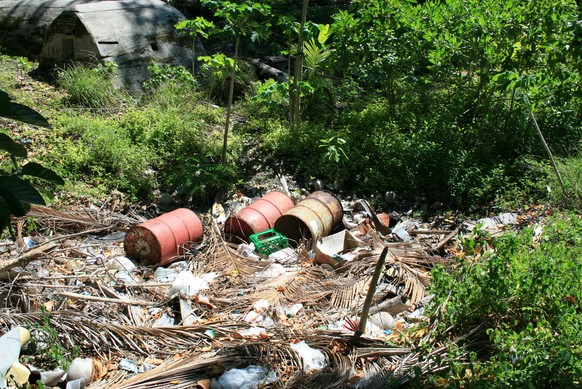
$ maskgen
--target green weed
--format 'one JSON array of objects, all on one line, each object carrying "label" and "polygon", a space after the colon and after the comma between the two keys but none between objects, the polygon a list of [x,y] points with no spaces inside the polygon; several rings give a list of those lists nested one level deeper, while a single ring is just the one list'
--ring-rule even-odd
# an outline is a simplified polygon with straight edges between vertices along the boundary
[{"label": "green weed", "polygon": [[52,327],[49,314],[44,311],[45,315],[43,317],[42,324],[36,323],[31,323],[29,330],[31,334],[31,339],[21,357],[24,362],[28,362],[47,370],[60,368],[66,371],[74,358],[80,356],[80,348],[77,346],[66,346],[61,339],[58,330]]}]

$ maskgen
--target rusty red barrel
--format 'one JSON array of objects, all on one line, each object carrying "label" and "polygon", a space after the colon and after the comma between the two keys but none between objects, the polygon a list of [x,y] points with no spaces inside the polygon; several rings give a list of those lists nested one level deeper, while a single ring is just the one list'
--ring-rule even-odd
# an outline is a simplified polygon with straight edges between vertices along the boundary
[{"label": "rusty red barrel", "polygon": [[326,236],[341,224],[343,216],[343,208],[340,201],[332,194],[326,191],[315,191],[282,216],[276,222],[274,228],[290,240],[298,243],[303,238],[316,242],[318,238]]},{"label": "rusty red barrel", "polygon": [[250,235],[264,231],[273,228],[277,219],[294,206],[293,200],[283,193],[276,191],[272,191],[254,202],[226,220],[225,225],[225,233],[237,236],[247,240]]},{"label": "rusty red barrel", "polygon": [[157,264],[161,266],[168,264],[178,255],[183,253],[183,248],[185,243],[199,241],[203,239],[203,227],[201,222],[197,215],[192,211],[186,208],[180,208],[147,221],[132,228],[127,233],[124,244],[128,257],[135,259],[144,259],[153,264]]}]

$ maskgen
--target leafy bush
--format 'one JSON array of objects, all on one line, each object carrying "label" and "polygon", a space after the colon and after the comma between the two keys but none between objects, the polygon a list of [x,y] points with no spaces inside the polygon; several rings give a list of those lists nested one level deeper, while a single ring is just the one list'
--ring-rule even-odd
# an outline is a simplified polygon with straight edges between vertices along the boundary
[{"label": "leafy bush", "polygon": [[563,158],[557,161],[557,167],[564,182],[566,193],[565,197],[557,177],[550,164],[535,161],[531,161],[530,164],[537,175],[545,179],[539,181],[546,191],[548,201],[550,205],[561,208],[582,209],[582,189],[581,185],[582,179],[582,156],[573,156],[567,159]]},{"label": "leafy bush", "polygon": [[[221,53],[210,56],[202,56],[198,59],[204,62],[201,67],[201,74],[210,97],[219,101],[227,102],[229,89],[231,70],[234,65],[234,60]],[[248,63],[244,61],[239,61],[236,63],[235,84],[235,95],[238,96],[244,95],[252,90],[252,87],[256,79],[254,68]]]},{"label": "leafy bush", "polygon": [[[582,219],[573,213],[551,218],[541,226],[524,229],[518,233],[510,233],[500,239],[492,239],[478,229],[472,237],[462,241],[462,254],[451,272],[439,266],[433,270],[435,296],[430,314],[438,321],[438,335],[443,339],[466,333],[469,329],[484,323],[486,330],[480,334],[490,343],[489,359],[477,360],[468,365],[450,360],[445,361],[448,376],[460,380],[460,384],[487,385],[494,387],[576,387],[582,374],[582,315],[580,309],[582,275],[579,270],[582,265]],[[474,372],[473,376],[462,378],[469,367]]]},{"label": "leafy bush", "polygon": [[162,84],[166,84],[172,82],[180,83],[180,86],[185,88],[190,87],[190,88],[195,87],[197,83],[190,71],[181,66],[149,64],[148,69],[150,77],[143,85],[143,90],[146,92],[155,92]]},{"label": "leafy bush", "polygon": [[[57,184],[64,184],[63,179],[53,171],[35,162],[29,162],[21,166],[18,162],[19,158],[27,159],[28,151],[24,145],[15,141],[1,129],[0,134],[0,151],[7,153],[11,163],[11,167],[7,168],[0,157],[0,235],[7,226],[15,239],[15,232],[11,229],[10,216],[25,216],[30,209],[30,203],[45,205],[45,201],[39,190],[44,191],[43,187],[35,187],[34,177]],[[13,102],[6,92],[0,90],[0,117],[6,118],[29,124],[37,125],[47,128],[51,128],[46,119],[37,112],[27,106]],[[24,176],[28,176],[25,180]]]}]

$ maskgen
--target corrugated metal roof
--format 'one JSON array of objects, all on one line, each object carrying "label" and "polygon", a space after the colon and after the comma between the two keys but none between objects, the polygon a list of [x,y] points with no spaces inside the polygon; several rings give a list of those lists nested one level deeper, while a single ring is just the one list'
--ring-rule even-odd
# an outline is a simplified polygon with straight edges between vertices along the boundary
[{"label": "corrugated metal roof", "polygon": [[104,57],[112,57],[127,53],[139,51],[139,48],[146,49],[155,41],[159,45],[173,41],[176,34],[173,24],[185,17],[181,12],[159,0],[133,0],[131,1],[102,1],[98,3],[78,4],[72,7],[70,11],[75,12],[97,44],[100,54]]}]

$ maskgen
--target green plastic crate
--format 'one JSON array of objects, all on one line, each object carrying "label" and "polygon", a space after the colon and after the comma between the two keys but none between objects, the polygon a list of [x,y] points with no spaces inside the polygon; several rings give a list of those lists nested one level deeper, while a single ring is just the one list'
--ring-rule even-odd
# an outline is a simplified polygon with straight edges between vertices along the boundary
[{"label": "green plastic crate", "polygon": [[288,242],[287,238],[280,233],[274,229],[270,229],[249,236],[250,241],[255,245],[255,249],[259,254],[269,255],[274,252],[278,251],[288,246]]}]

